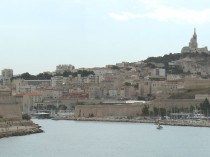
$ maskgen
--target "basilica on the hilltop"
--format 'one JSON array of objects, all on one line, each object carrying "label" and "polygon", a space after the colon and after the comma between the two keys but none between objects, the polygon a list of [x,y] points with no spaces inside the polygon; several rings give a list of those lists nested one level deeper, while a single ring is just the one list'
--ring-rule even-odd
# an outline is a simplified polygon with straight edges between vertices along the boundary
[{"label": "basilica on the hilltop", "polygon": [[181,53],[209,53],[208,49],[207,47],[199,48],[198,47],[197,38],[196,29],[194,29],[194,33],[191,39],[190,38],[189,46],[186,46],[182,48]]}]

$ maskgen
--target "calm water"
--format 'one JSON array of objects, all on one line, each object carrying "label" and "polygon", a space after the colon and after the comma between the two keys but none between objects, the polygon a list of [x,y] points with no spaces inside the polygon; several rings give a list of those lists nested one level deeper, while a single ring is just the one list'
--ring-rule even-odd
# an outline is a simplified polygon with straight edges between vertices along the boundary
[{"label": "calm water", "polygon": [[124,123],[98,122],[86,122],[64,121],[40,120],[33,120],[37,123],[40,124],[45,131],[45,133],[31,135],[19,137],[13,137],[0,139],[0,157],[74,157],[201,157],[210,157],[210,128],[179,127],[166,126],[161,130],[157,130],[154,124]]}]

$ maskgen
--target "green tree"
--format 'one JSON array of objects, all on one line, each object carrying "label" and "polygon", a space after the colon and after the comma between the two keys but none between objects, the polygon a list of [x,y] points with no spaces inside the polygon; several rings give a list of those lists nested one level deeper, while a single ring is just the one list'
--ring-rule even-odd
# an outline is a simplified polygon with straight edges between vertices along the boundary
[{"label": "green tree", "polygon": [[138,89],[139,88],[139,84],[137,83],[132,86],[136,89]]},{"label": "green tree", "polygon": [[92,71],[82,70],[78,70],[78,72],[76,73],[81,74],[82,77],[86,77],[90,75],[94,75],[96,74]]},{"label": "green tree", "polygon": [[205,102],[200,103],[200,109],[206,116],[207,114],[207,113],[210,109],[210,105],[208,99],[207,98],[203,101]]},{"label": "green tree", "polygon": [[124,86],[131,86],[131,83],[127,82],[123,83],[126,85]]},{"label": "green tree", "polygon": [[21,73],[20,78],[27,80],[35,80],[36,78],[36,76],[32,75],[31,75],[27,72],[22,74]]},{"label": "green tree", "polygon": [[58,109],[61,110],[66,110],[67,108],[67,106],[63,104],[59,105]]},{"label": "green tree", "polygon": [[22,117],[23,120],[30,120],[31,119],[30,115],[26,114],[23,114]]},{"label": "green tree", "polygon": [[47,110],[56,110],[56,106],[51,104],[47,105]]},{"label": "green tree", "polygon": [[141,96],[138,96],[138,100],[145,100],[145,97]]},{"label": "green tree", "polygon": [[160,108],[160,112],[159,115],[161,116],[165,116],[166,114],[166,109],[164,108]]},{"label": "green tree", "polygon": [[114,65],[110,68],[114,70],[118,70],[121,69],[117,66]]},{"label": "green tree", "polygon": [[42,73],[40,73],[36,76],[38,80],[50,80],[52,76],[52,75],[46,72]]},{"label": "green tree", "polygon": [[156,116],[159,114],[159,109],[157,107],[153,107],[153,111],[155,117]]},{"label": "green tree", "polygon": [[64,71],[63,73],[63,77],[69,77],[69,75],[72,75],[72,72]]},{"label": "green tree", "polygon": [[149,106],[145,105],[144,106],[142,109],[142,115],[144,116],[148,116],[149,114]]}]

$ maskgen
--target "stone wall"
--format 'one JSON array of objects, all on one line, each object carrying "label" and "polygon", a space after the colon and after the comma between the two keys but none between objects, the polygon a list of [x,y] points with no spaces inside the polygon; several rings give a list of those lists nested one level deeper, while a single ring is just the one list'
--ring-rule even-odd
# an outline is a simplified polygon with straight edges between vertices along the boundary
[{"label": "stone wall", "polygon": [[136,105],[125,104],[121,105],[80,105],[76,106],[75,111],[75,116],[78,117],[92,117],[90,116],[97,117],[102,117],[119,116],[137,116],[142,114],[142,109],[144,105]]},{"label": "stone wall", "polygon": [[167,109],[175,107],[180,108],[188,108],[192,106],[199,106],[202,101],[203,103],[203,100],[187,99],[164,99],[160,100],[156,100],[152,102],[151,103],[151,108],[155,106],[156,107],[165,108],[169,108]]},{"label": "stone wall", "polygon": [[[75,109],[75,116],[78,117],[86,117],[84,118],[93,117],[102,117],[121,116],[138,116],[142,114],[142,109],[144,106],[144,104],[126,104],[114,105],[108,104],[110,105],[105,104],[107,105],[77,105]],[[149,110],[152,111],[153,111],[153,107],[162,108],[166,108],[167,110],[171,109],[175,107],[180,108],[189,108],[192,106],[199,106],[202,101],[203,103],[203,100],[187,99],[165,99],[161,100],[156,100],[145,105],[149,105]]]},{"label": "stone wall", "polygon": [[9,119],[14,120],[18,120],[22,119],[22,116],[20,106],[17,104],[16,103],[15,98],[11,97],[1,97],[0,100],[0,120]]},{"label": "stone wall", "polygon": [[14,120],[22,119],[20,108],[19,106],[15,104],[13,105],[4,105],[0,104],[0,114],[3,118],[4,119],[16,119]]},{"label": "stone wall", "polygon": [[15,104],[16,103],[16,99],[14,97],[8,96],[4,96],[2,97],[1,95],[0,100],[0,104],[6,104],[10,105],[11,104]]},{"label": "stone wall", "polygon": [[189,79],[185,79],[184,86],[186,89],[194,89],[209,88],[210,86],[210,79],[203,79],[191,78],[187,78]]},{"label": "stone wall", "polygon": [[57,103],[66,105],[68,108],[71,108],[72,106],[84,104],[84,105],[89,104],[98,104],[102,102],[103,101],[99,99],[97,100],[92,100],[86,99],[82,100],[76,99],[57,99],[59,100],[55,99],[44,99],[44,104],[45,102],[47,106],[48,102],[49,104],[53,104],[56,105]]}]

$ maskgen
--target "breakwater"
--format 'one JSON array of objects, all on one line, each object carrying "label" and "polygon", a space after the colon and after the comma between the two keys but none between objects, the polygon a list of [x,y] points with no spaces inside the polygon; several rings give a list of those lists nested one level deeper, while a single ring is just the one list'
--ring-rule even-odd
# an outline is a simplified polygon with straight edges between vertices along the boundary
[{"label": "breakwater", "polygon": [[15,136],[20,136],[32,134],[39,133],[43,132],[43,131],[39,125],[34,123],[31,121],[3,121],[5,122],[0,122],[0,138]]}]

